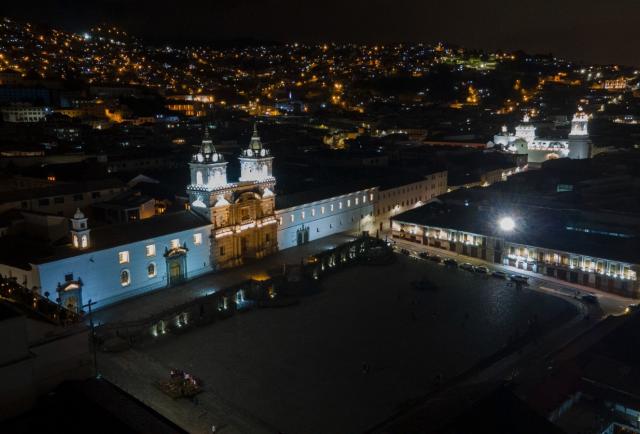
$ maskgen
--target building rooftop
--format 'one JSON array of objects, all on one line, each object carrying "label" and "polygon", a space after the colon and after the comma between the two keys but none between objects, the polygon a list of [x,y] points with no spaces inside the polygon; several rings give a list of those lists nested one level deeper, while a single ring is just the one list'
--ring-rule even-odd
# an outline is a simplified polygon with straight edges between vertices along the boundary
[{"label": "building rooftop", "polygon": [[117,179],[103,179],[101,180],[92,180],[83,182],[65,183],[56,183],[50,186],[39,188],[5,191],[0,193],[0,203],[7,203],[44,197],[48,197],[87,192],[112,188],[121,188],[125,186],[123,182]]},{"label": "building rooftop", "polygon": [[47,243],[40,239],[30,238],[26,235],[10,235],[0,238],[0,262],[9,265],[25,269],[29,269],[30,262],[35,264],[49,262],[90,252],[102,250],[143,240],[178,232],[207,226],[211,222],[191,211],[186,210],[127,223],[108,225],[91,228],[91,237],[90,248],[82,250],[73,247],[67,237],[55,243]]},{"label": "building rooftop", "polygon": [[[537,247],[632,263],[640,263],[638,252],[640,247],[640,239],[634,234],[606,233],[602,231],[590,231],[589,224],[579,211],[567,209],[556,209],[519,205],[507,202],[496,202],[491,206],[469,206],[438,202],[434,202],[395,216],[393,220],[400,222],[458,230],[488,236],[501,238],[510,242]],[[516,226],[512,232],[506,232],[499,229],[498,220],[507,215],[514,219]]]},{"label": "building rooftop", "polygon": [[276,208],[278,210],[285,209],[313,202],[331,198],[358,191],[373,187],[374,184],[362,181],[353,181],[339,184],[324,186],[311,190],[282,195],[275,196]]}]

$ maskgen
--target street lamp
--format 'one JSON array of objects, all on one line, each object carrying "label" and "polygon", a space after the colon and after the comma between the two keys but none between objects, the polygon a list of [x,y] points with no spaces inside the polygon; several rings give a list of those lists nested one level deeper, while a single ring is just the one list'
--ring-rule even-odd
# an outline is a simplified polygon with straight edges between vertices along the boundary
[{"label": "street lamp", "polygon": [[510,232],[514,230],[515,228],[515,222],[513,218],[506,216],[508,217],[502,217],[499,221],[498,223],[501,230],[506,232]]}]

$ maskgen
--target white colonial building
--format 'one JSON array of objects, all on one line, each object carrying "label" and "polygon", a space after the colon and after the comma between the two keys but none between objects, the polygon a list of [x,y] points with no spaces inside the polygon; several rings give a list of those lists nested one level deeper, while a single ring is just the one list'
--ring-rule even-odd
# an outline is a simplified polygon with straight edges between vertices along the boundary
[{"label": "white colonial building", "polygon": [[345,184],[276,197],[272,154],[262,143],[255,127],[250,142],[239,158],[240,174],[238,181],[232,183],[227,177],[227,161],[215,148],[206,130],[199,150],[189,162],[190,182],[186,189],[189,197],[189,209],[124,223],[96,225],[78,208],[66,228],[64,217],[58,217],[56,241],[47,245],[40,240],[27,241],[21,234],[6,234],[0,238],[0,252],[5,251],[0,263],[0,275],[16,278],[17,282],[73,310],[79,311],[91,301],[96,309],[135,295],[181,283],[189,279],[223,268],[237,266],[250,258],[260,258],[278,251],[341,232],[377,232],[376,216],[384,220],[395,212],[419,205],[447,191],[446,172],[434,173],[420,179],[394,181],[393,185],[384,186],[385,196],[380,205],[379,183],[374,181],[353,185]]},{"label": "white colonial building", "polygon": [[537,137],[535,125],[530,120],[529,116],[525,115],[522,123],[515,127],[515,133],[510,133],[504,125],[502,131],[494,136],[493,142],[510,152],[521,154],[528,154],[528,163],[540,163],[549,159],[560,158],[585,159],[592,157],[591,144],[588,133],[588,126],[589,116],[580,108],[571,121],[571,130],[566,140],[548,139]]},{"label": "white colonial building", "polygon": [[285,249],[334,234],[344,232],[358,232],[375,230],[373,223],[373,216],[374,204],[377,198],[377,187],[354,187],[344,186],[321,189],[283,196],[276,197],[278,228],[277,236],[279,249]]}]

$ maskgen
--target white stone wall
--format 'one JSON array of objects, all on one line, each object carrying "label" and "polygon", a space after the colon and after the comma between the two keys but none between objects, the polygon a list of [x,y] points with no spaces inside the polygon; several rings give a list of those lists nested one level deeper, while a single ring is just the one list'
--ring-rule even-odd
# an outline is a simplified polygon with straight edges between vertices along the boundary
[{"label": "white stone wall", "polygon": [[336,233],[361,231],[366,230],[371,231],[373,227],[373,205],[376,195],[376,188],[371,188],[294,207],[275,211],[278,222],[278,246],[280,250],[298,245],[298,230],[308,227],[308,241],[313,241]]},{"label": "white stone wall", "polygon": [[[82,279],[83,284],[82,295],[83,303],[87,303],[89,299],[99,303],[94,308],[99,308],[108,304],[136,294],[167,286],[167,270],[164,256],[165,248],[170,249],[171,240],[178,239],[181,247],[185,242],[188,249],[186,264],[186,278],[189,279],[212,270],[210,261],[211,245],[211,225],[206,225],[195,229],[163,235],[155,238],[97,251],[91,251],[75,256],[51,262],[36,265],[40,280],[41,292],[49,291],[51,300],[57,297],[56,290],[58,283],[64,283],[66,274],[73,273],[73,279]],[[122,286],[120,282],[120,273],[125,269],[130,271],[130,285]],[[119,252],[129,251],[129,263],[119,264]],[[156,276],[148,277],[147,268],[152,261],[156,266]],[[154,256],[146,256],[146,245],[155,244],[156,252]],[[202,243],[198,245],[193,244],[196,232],[202,234]]]},{"label": "white stone wall", "polygon": [[448,184],[446,170],[428,175],[425,179],[414,183],[400,186],[379,191],[374,213],[377,229],[387,230],[390,229],[390,219],[394,216],[409,210],[423,205],[434,199],[438,196],[447,192]]}]

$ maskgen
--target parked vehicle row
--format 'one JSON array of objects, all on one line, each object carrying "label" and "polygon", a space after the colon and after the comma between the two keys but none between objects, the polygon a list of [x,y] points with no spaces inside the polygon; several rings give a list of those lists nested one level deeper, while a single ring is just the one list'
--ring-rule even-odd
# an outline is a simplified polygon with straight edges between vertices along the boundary
[{"label": "parked vehicle row", "polygon": [[[441,263],[447,267],[464,269],[463,270],[480,274],[490,275],[495,278],[502,279],[524,284],[528,284],[528,277],[515,274],[508,274],[504,272],[496,270],[492,270],[485,266],[481,265],[477,266],[467,262],[460,264],[455,260],[451,258],[443,258],[437,255],[433,255],[423,251],[418,253],[417,256],[423,259],[437,263]],[[405,249],[401,249],[401,254],[410,255],[409,251]]]}]

